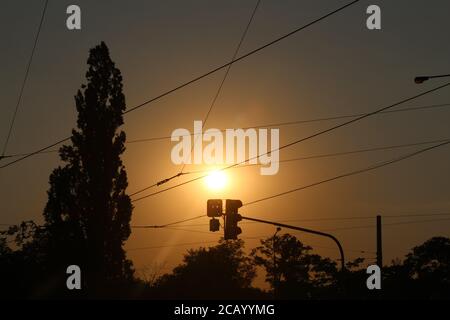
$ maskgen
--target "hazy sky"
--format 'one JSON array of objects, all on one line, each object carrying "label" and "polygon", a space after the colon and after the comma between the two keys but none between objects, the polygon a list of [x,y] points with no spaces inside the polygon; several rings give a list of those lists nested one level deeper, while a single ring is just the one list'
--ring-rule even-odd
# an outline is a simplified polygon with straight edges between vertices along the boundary
[{"label": "hazy sky", "polygon": [[[208,121],[207,128],[234,128],[289,121],[370,112],[444,83],[445,79],[429,81],[419,86],[412,81],[415,75],[450,73],[449,2],[445,0],[421,1],[402,0],[390,1],[377,0],[361,2],[332,17],[234,65]],[[123,73],[127,107],[132,107],[228,61],[234,51],[256,1],[58,1],[50,0],[31,70],[7,153],[12,154],[32,151],[68,136],[75,125],[76,116],[73,96],[84,80],[88,50],[103,40],[108,44],[112,58]],[[450,209],[450,147],[447,146],[385,168],[312,188],[243,208],[244,215],[275,220],[336,218],[349,216],[372,217],[377,215],[449,213]],[[258,167],[228,170],[229,185],[219,193],[208,190],[203,181],[198,181],[136,203],[131,224],[162,224],[203,214],[209,198],[233,198],[247,202],[396,157],[423,147],[411,147],[394,150],[284,163],[276,176],[260,176]],[[403,112],[376,116],[281,151],[281,159],[366,148],[450,138],[450,107],[423,111]],[[1,76],[0,143],[4,144],[44,1],[5,0],[0,2]],[[169,135],[176,127],[192,130],[193,122],[204,117],[223,75],[222,71],[126,116],[124,129],[129,140]],[[55,152],[36,156],[0,171],[0,223],[15,223],[31,219],[41,223],[50,172],[60,163]],[[342,0],[277,1],[262,0],[240,53],[245,53],[282,35],[346,3]],[[182,228],[192,231],[170,230],[134,230],[126,245],[128,249],[158,246],[168,247],[128,251],[137,269],[162,264],[166,272],[180,261],[188,246],[179,246],[186,243],[217,240],[223,233],[205,234],[207,225]],[[177,173],[181,169],[171,163],[170,152],[173,145],[168,139],[163,141],[129,144],[124,155],[130,193]],[[404,255],[408,249],[435,235],[450,236],[450,221],[387,226],[383,229],[385,262]],[[375,252],[375,228],[333,231],[342,242],[348,258],[355,258],[360,250]],[[280,127],[280,144],[287,143],[344,121],[338,120]],[[376,225],[374,219],[296,222],[292,224],[327,230],[358,226]],[[319,253],[336,259],[338,251],[327,239],[296,233],[301,240],[317,248]],[[402,106],[422,106],[450,103],[450,89],[446,88]],[[82,31],[68,31],[65,24],[67,5],[77,3],[82,9]],[[366,27],[366,8],[371,4],[380,5],[382,12],[382,31],[369,31]],[[275,227],[256,224],[243,224],[242,238],[273,235]],[[412,221],[412,219],[384,219],[385,224]],[[259,240],[251,239],[246,242],[247,248],[255,247]],[[168,187],[189,178],[182,177],[163,187]],[[186,171],[204,169],[193,165],[186,167]],[[204,224],[209,221],[205,218],[191,223]],[[364,254],[372,263],[375,254]],[[438,219],[423,217],[414,220]]]}]

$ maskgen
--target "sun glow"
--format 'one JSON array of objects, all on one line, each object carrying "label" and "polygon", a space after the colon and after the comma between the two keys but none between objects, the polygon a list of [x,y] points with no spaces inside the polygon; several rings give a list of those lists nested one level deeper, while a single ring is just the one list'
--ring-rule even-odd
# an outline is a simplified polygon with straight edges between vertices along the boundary
[{"label": "sun glow", "polygon": [[227,183],[227,176],[225,172],[221,171],[212,171],[205,179],[206,184],[209,189],[214,190],[220,190],[224,189]]}]

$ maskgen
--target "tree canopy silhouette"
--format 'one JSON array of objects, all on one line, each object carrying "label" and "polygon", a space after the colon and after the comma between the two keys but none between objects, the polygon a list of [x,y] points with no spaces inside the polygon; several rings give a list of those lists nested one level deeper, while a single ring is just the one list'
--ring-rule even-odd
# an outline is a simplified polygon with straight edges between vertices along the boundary
[{"label": "tree canopy silhouette", "polygon": [[221,240],[217,246],[206,248],[192,249],[184,256],[183,263],[174,268],[172,273],[164,275],[155,282],[155,289],[154,297],[161,298],[183,299],[184,298],[192,299],[255,298],[260,292],[251,287],[252,282],[256,275],[255,267],[252,263],[251,259],[243,252],[243,240],[231,241]]},{"label": "tree canopy silhouette", "polygon": [[421,291],[427,293],[429,298],[437,298],[450,297],[450,239],[443,237],[433,237],[422,244],[413,248],[411,252],[407,254],[404,264],[410,278],[419,286]]},{"label": "tree canopy silhouette", "polygon": [[327,258],[323,258],[319,255],[311,253],[312,248],[304,244],[294,236],[287,234],[274,236],[260,241],[262,245],[254,249],[251,254],[255,264],[264,268],[266,272],[266,281],[269,282],[277,297],[301,298],[313,298],[317,289],[330,288],[334,289],[336,284],[337,274],[336,263]]},{"label": "tree canopy silhouette", "polygon": [[65,145],[59,149],[60,158],[66,164],[55,169],[50,177],[50,188],[48,192],[48,201],[44,211],[45,225],[49,235],[49,256],[58,265],[79,264],[86,277],[86,289],[91,292],[103,291],[107,283],[132,278],[131,262],[127,260],[122,246],[129,236],[132,207],[129,196],[125,192],[128,184],[126,171],[120,157],[124,151],[125,133],[118,128],[123,124],[123,113],[126,108],[124,95],[122,91],[122,76],[111,59],[107,45],[103,42],[91,50],[87,63],[89,67],[86,74],[87,84],[83,85],[75,97],[76,107],[78,114],[77,129],[72,130],[71,145]]}]

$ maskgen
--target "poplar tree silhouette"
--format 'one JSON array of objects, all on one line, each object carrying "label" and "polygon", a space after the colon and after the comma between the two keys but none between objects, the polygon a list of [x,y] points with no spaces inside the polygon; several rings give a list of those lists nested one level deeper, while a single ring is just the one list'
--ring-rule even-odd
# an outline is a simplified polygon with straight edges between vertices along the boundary
[{"label": "poplar tree silhouette", "polygon": [[70,264],[79,264],[83,274],[83,285],[89,294],[101,295],[111,289],[111,285],[126,280],[131,280],[133,276],[132,264],[127,258],[122,246],[131,233],[129,224],[132,212],[131,202],[126,190],[128,184],[126,171],[120,157],[124,151],[125,133],[118,128],[123,124],[123,113],[126,108],[125,99],[122,89],[122,76],[110,57],[108,47],[103,43],[91,49],[87,63],[89,67],[86,74],[87,84],[82,86],[75,96],[76,108],[78,113],[77,128],[72,130],[71,145],[64,145],[59,149],[60,158],[66,164],[55,169],[50,177],[50,188],[48,192],[48,201],[44,210],[45,226],[49,235],[48,250],[55,264],[65,268]]}]

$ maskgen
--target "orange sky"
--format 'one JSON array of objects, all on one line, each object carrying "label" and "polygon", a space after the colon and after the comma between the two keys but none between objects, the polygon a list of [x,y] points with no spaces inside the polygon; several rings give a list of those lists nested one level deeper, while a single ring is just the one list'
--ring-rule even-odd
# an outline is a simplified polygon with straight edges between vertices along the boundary
[{"label": "orange sky", "polygon": [[[365,1],[313,27],[234,65],[207,123],[207,128],[236,128],[271,123],[369,112],[442,84],[437,80],[418,86],[411,81],[415,75],[449,73],[448,15],[450,4],[445,0],[435,1],[429,7],[424,1],[380,1],[383,22],[381,31],[368,31],[365,26],[365,9],[370,3]],[[128,108],[134,106],[229,60],[252,10],[255,1],[132,1],[126,5],[120,2],[79,2],[82,12],[82,31],[72,32],[65,29],[65,9],[70,2],[50,3],[8,153],[19,153],[37,149],[68,135],[75,122],[74,94],[84,80],[88,49],[103,40],[110,48],[112,58],[122,71]],[[450,149],[446,147],[376,171],[348,178],[243,208],[243,215],[274,220],[369,217],[374,219],[291,222],[301,226],[328,230],[358,226],[375,225],[375,215],[450,213],[450,172],[448,168]],[[202,180],[135,203],[132,225],[162,224],[203,214],[209,198],[233,198],[247,202],[392,158],[421,147],[410,148],[284,163],[276,176],[260,176],[258,166],[227,170],[228,184],[220,193],[207,189]],[[281,159],[366,148],[450,138],[450,107],[430,111],[403,112],[376,116],[281,151]],[[3,102],[0,111],[0,139],[6,135],[41,8],[39,2],[9,1],[0,3],[1,73],[0,81]],[[170,135],[176,127],[192,130],[193,120],[202,120],[224,74],[220,72],[126,116],[124,129],[129,140]],[[1,223],[15,223],[31,219],[41,222],[50,171],[59,164],[56,154],[43,154],[0,170],[0,200]],[[240,53],[245,53],[345,3],[337,0],[312,1],[262,1]],[[126,245],[127,249],[161,246],[173,246],[127,252],[137,269],[163,264],[165,273],[179,262],[188,247],[179,244],[216,241],[222,233],[206,234],[208,226],[183,227],[191,231],[167,229],[155,230],[134,230]],[[124,159],[128,175],[130,193],[175,174],[181,169],[170,161],[171,140],[128,144]],[[448,221],[389,226],[383,230],[385,262],[405,254],[408,249],[435,235],[450,236]],[[348,258],[356,258],[361,250],[375,252],[375,228],[360,228],[333,231],[342,242]],[[280,127],[280,146],[344,121],[336,120]],[[296,234],[322,254],[336,259],[338,251],[330,241],[313,236]],[[450,89],[445,89],[402,106],[423,106],[450,102]],[[242,224],[242,238],[273,235],[275,227],[256,224]],[[259,239],[246,239],[247,248],[255,247]],[[163,187],[169,187],[190,177],[179,177]],[[203,166],[187,165],[185,171],[200,170]],[[386,224],[412,220],[389,218]],[[208,224],[205,218],[185,224]],[[374,253],[363,254],[373,260]]]}]

